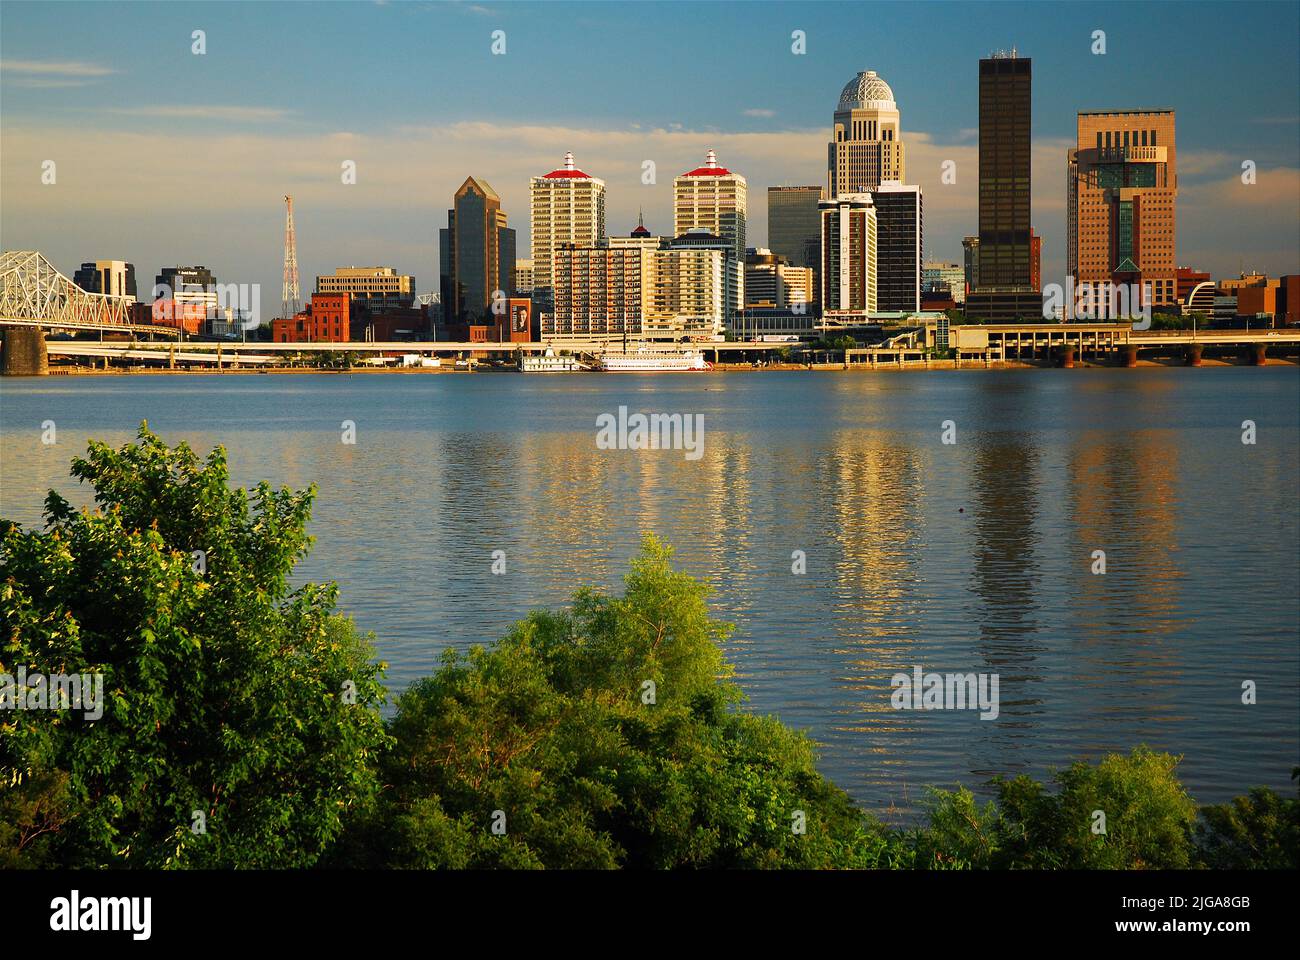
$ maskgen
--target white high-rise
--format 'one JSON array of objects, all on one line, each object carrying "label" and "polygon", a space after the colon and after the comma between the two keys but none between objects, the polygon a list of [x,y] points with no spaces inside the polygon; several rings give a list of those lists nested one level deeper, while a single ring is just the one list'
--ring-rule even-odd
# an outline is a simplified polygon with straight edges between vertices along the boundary
[{"label": "white high-rise", "polygon": [[553,286],[553,256],[565,243],[582,247],[602,245],[606,239],[605,210],[606,185],[603,180],[591,176],[576,168],[573,153],[566,153],[562,167],[530,180],[531,208],[531,241],[534,299],[545,301],[551,299]]},{"label": "white high-rise", "polygon": [[822,303],[824,320],[828,323],[864,323],[877,308],[877,218],[870,193],[842,195],[819,203],[822,225]]},{"label": "white high-rise", "polygon": [[744,304],[744,264],[746,247],[747,183],[746,178],[719,165],[714,151],[709,149],[703,166],[676,177],[674,181],[674,237],[680,238],[691,230],[705,230],[727,241],[728,248],[726,309],[729,320]]}]

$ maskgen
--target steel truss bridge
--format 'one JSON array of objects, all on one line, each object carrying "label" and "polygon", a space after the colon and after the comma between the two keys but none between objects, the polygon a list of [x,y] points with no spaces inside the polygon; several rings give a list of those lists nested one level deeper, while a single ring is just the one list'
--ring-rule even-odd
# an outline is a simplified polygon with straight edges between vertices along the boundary
[{"label": "steel truss bridge", "polygon": [[130,301],[123,298],[87,292],[65,277],[38,251],[7,251],[0,255],[0,325],[54,329],[123,331],[175,338],[177,329],[151,324],[136,324],[131,321]]}]

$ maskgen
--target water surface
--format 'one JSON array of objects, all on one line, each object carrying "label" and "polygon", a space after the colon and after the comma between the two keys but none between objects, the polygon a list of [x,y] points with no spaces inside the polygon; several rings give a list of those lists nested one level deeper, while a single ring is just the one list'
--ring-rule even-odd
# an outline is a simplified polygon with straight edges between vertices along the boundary
[{"label": "water surface", "polygon": [[[821,742],[820,768],[866,807],[889,816],[912,813],[927,784],[980,784],[995,774],[1033,773],[1143,743],[1186,756],[1180,773],[1199,802],[1220,802],[1258,783],[1289,791],[1289,771],[1300,759],[1300,370],[1260,368],[625,375],[148,376],[10,379],[0,382],[0,517],[38,523],[44,491],[55,487],[77,504],[90,498],[66,473],[91,436],[121,445],[144,418],[170,442],[185,440],[201,451],[224,443],[236,482],[319,486],[313,524],[317,548],[298,570],[304,578],[338,580],[342,607],[376,635],[396,690],[435,668],[442,648],[492,640],[531,608],[560,605],[581,584],[616,587],[644,530],[672,542],[682,567],[714,584],[716,613],[738,626],[726,649],[753,710],[776,714]],[[992,722],[968,711],[900,712],[890,708],[890,676],[918,664],[928,671],[999,674],[1002,713]],[[703,414],[705,452],[597,450],[596,417],[622,405],[633,412]],[[507,575],[491,575],[492,551],[506,551]],[[1258,704],[1241,704],[1242,681],[1258,684]],[[45,420],[56,421],[58,444],[40,444]],[[343,420],[356,422],[356,445],[340,443]],[[1094,550],[1106,551],[1106,575],[1091,573]],[[807,574],[790,572],[796,549],[807,554]],[[1241,443],[1244,420],[1255,421],[1257,443]],[[940,442],[945,420],[954,421],[956,444]]]}]

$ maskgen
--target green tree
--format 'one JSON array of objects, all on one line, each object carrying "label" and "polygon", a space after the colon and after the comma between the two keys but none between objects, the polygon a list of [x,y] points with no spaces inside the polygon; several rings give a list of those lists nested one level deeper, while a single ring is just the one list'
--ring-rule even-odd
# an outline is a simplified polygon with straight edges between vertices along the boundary
[{"label": "green tree", "polygon": [[568,612],[535,612],[492,647],[447,654],[438,673],[417,683],[400,698],[392,729],[397,744],[385,763],[385,801],[358,818],[357,833],[340,855],[344,861],[405,867],[818,867],[883,865],[907,854],[892,847],[885,832],[815,771],[812,743],[774,720],[735,709],[743,697],[719,648],[730,627],[709,617],[707,586],[670,567],[671,549],[647,536],[619,597],[581,589]]},{"label": "green tree", "polygon": [[1045,785],[1023,775],[1010,780],[996,778],[997,802],[980,809],[968,791],[936,791],[931,802],[928,827],[911,835],[919,865],[986,868],[1083,869],[1177,869],[1191,867],[1194,856],[1191,834],[1197,808],[1174,774],[1179,758],[1138,747],[1128,755],[1107,755],[1095,766],[1079,761],[1052,777],[1058,790],[1052,794]]},{"label": "green tree", "polygon": [[53,491],[47,496],[45,530],[29,532],[4,521],[0,564],[0,670],[11,673],[21,664],[30,672],[103,674],[106,703],[98,721],[77,710],[13,711],[0,723],[0,862],[21,865],[179,867],[290,867],[312,865],[339,833],[342,814],[375,790],[374,764],[386,738],[376,708],[383,697],[382,666],[371,662],[369,642],[334,611],[336,587],[309,584],[291,590],[288,575],[311,545],[306,527],[315,490],[230,489],[224,451],[219,447],[202,462],[184,443],[170,449],[143,424],[137,440],[116,451],[92,441],[87,458],[74,458],[71,474],[94,486],[97,509],[77,511]]},{"label": "green tree", "polygon": [[[1205,866],[1215,869],[1300,869],[1300,798],[1284,798],[1271,789],[1259,787],[1227,804],[1203,807],[1196,831],[1197,844]],[[1300,766],[1293,770],[1292,779],[1300,778]]]}]

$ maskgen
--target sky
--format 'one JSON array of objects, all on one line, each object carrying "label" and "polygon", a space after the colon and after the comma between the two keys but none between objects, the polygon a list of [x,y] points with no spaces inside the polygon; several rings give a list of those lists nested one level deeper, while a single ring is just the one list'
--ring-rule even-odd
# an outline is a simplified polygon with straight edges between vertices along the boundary
[{"label": "sky", "polygon": [[[438,237],[455,189],[471,174],[495,187],[528,255],[528,178],[555,169],[572,150],[580,168],[607,181],[607,231],[629,233],[641,209],[652,232],[670,233],[672,177],[702,164],[706,149],[749,181],[749,246],[767,243],[767,186],[824,183],[830,125],[840,90],[861,70],[874,69],[891,85],[901,113],[907,180],[924,188],[926,257],[956,262],[977,222],[977,60],[1011,46],[1033,60],[1033,221],[1044,242],[1044,282],[1060,281],[1065,267],[1065,174],[1077,110],[1172,108],[1178,113],[1178,262],[1227,277],[1252,268],[1272,275],[1300,272],[1300,4],[1277,3],[1054,3],[414,2],[53,3],[5,0],[0,15],[0,247],[39,250],[68,275],[85,259],[133,261],[143,297],[161,265],[204,264],[224,283],[260,283],[263,308],[278,309],[281,293],[285,194],[293,194],[302,292],[309,295],[316,275],[344,265],[386,265],[415,275],[418,291],[437,290]],[[956,183],[940,180],[947,160],[955,162]],[[641,182],[647,159],[655,163],[655,184]],[[504,53],[493,54],[493,31],[504,31]],[[806,37],[806,53],[792,52],[794,31]],[[342,182],[346,161],[356,163],[355,183]],[[1241,182],[1244,162],[1254,164],[1255,183]],[[1105,53],[1093,53],[1097,30],[1105,31]],[[195,54],[195,30],[202,30],[206,52]],[[52,160],[55,183],[41,182]]]}]

